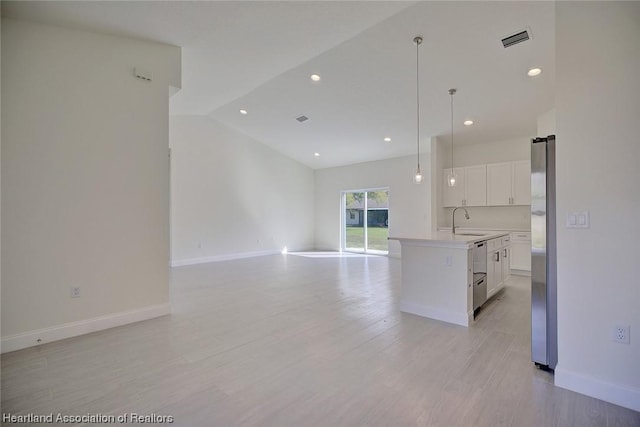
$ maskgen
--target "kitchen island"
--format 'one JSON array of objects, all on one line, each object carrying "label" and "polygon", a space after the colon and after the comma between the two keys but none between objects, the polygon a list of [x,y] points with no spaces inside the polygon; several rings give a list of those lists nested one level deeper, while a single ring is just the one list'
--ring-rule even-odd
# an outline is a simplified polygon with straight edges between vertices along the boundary
[{"label": "kitchen island", "polygon": [[[454,234],[442,231],[416,237],[389,237],[390,240],[398,240],[401,245],[401,271],[402,277],[400,303],[401,311],[456,324],[466,326],[474,321],[474,250],[477,244],[485,242],[485,247],[490,250],[507,247],[509,233],[502,233],[481,235],[475,234]],[[476,271],[476,275],[487,272],[485,263],[484,272]],[[492,254],[485,252],[485,260]]]}]

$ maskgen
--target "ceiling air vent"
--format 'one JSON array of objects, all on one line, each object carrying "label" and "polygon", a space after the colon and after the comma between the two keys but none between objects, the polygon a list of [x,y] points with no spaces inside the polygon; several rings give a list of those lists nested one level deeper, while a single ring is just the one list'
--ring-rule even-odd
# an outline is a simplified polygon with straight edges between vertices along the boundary
[{"label": "ceiling air vent", "polygon": [[301,123],[305,122],[305,121],[309,120],[309,118],[303,115],[302,115],[298,117],[296,117],[296,120]]},{"label": "ceiling air vent", "polygon": [[531,37],[529,28],[523,30],[502,39],[502,43],[505,48],[512,46],[521,42],[528,41]]}]

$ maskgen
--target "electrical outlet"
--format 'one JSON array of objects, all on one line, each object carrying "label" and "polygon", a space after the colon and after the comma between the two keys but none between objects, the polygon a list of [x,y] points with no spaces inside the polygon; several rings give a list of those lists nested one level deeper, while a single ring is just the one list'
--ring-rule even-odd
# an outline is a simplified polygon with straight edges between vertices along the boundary
[{"label": "electrical outlet", "polygon": [[70,292],[71,299],[72,298],[79,298],[80,296],[80,287],[76,287],[78,286],[74,287],[71,287]]},{"label": "electrical outlet", "polygon": [[624,344],[630,344],[630,327],[627,325],[616,325],[613,330],[613,341]]}]

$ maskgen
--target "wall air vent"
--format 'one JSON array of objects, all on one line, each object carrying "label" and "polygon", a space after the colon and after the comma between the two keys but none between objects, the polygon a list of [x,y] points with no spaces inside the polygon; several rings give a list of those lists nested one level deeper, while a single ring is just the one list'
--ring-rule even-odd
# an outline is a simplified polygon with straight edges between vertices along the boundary
[{"label": "wall air vent", "polygon": [[305,122],[306,121],[310,119],[306,116],[302,115],[298,117],[296,117],[296,120],[301,123]]},{"label": "wall air vent", "polygon": [[531,38],[530,29],[525,29],[521,31],[506,37],[501,40],[504,47],[506,48],[525,41],[529,40]]}]

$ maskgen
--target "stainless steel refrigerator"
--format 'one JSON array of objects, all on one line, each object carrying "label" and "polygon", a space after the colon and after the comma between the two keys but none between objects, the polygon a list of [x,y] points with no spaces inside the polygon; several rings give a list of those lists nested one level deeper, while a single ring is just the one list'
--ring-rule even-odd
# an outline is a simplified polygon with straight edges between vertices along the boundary
[{"label": "stainless steel refrigerator", "polygon": [[545,138],[536,138],[532,140],[531,149],[531,279],[531,339],[532,361],[540,368],[554,370],[557,363],[557,285],[556,250],[556,209],[555,172],[556,168],[555,157],[555,135],[551,135]]}]

